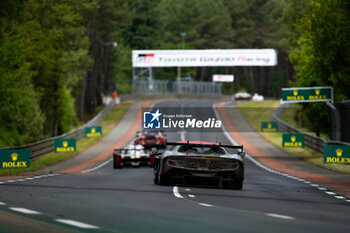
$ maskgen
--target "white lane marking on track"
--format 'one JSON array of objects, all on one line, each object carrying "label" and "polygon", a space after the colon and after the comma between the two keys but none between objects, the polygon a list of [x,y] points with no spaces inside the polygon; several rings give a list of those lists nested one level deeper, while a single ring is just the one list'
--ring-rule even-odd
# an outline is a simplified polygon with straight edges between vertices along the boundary
[{"label": "white lane marking on track", "polygon": [[327,188],[321,187],[318,188],[318,189],[323,191],[327,190]]},{"label": "white lane marking on track", "polygon": [[191,191],[191,189],[187,188],[186,187],[185,191]]},{"label": "white lane marking on track", "polygon": [[277,214],[271,213],[266,213],[266,215],[271,217],[283,219],[290,220],[294,220],[295,218],[291,216]]},{"label": "white lane marking on track", "polygon": [[340,199],[345,199],[345,197],[341,196],[335,196],[335,198]]},{"label": "white lane marking on track", "polygon": [[350,200],[345,200],[348,202],[350,202]]},{"label": "white lane marking on track", "polygon": [[195,195],[189,194],[188,197],[193,198],[195,198]]},{"label": "white lane marking on track", "polygon": [[180,131],[178,132],[180,135],[180,139],[181,141],[185,141],[186,140],[185,137],[186,132],[184,131]]},{"label": "white lane marking on track", "polygon": [[173,188],[173,192],[174,196],[178,198],[182,198],[183,200],[183,196],[179,193],[179,190],[177,186],[174,186]]},{"label": "white lane marking on track", "polygon": [[204,203],[197,203],[201,206],[209,207],[213,207],[213,205]]},{"label": "white lane marking on track", "polygon": [[[186,200],[180,193],[179,192],[179,188],[176,186],[174,186],[173,189],[173,193],[175,197]],[[198,205],[208,207],[213,207],[213,205],[205,203],[197,203]],[[194,195],[188,195],[190,198],[191,196],[195,197]],[[194,202],[191,200],[187,200],[187,201]]]},{"label": "white lane marking on track", "polygon": [[309,184],[314,187],[318,187],[320,185],[316,184],[311,184],[313,183]]},{"label": "white lane marking on track", "polygon": [[0,202],[0,205],[6,205],[6,203],[2,202]]},{"label": "white lane marking on track", "polygon": [[37,176],[22,178],[17,179],[13,180],[7,180],[3,182],[0,182],[0,184],[11,183],[17,182],[21,182],[31,180],[43,178],[54,176],[60,175],[56,173],[52,173],[54,174],[50,174]]},{"label": "white lane marking on track", "polygon": [[81,173],[85,173],[93,171],[98,169],[104,166],[113,160],[112,158],[111,158],[95,167],[88,169],[82,170]]},{"label": "white lane marking on track", "polygon": [[99,229],[99,227],[98,226],[92,225],[85,223],[81,222],[68,219],[55,219],[55,221],[69,225],[85,229]]},{"label": "white lane marking on track", "polygon": [[324,192],[330,195],[336,195],[336,193],[328,191]]},{"label": "white lane marking on track", "polygon": [[11,210],[26,214],[37,214],[35,215],[41,214],[40,212],[24,208],[15,207],[11,207],[8,209],[12,209]]}]

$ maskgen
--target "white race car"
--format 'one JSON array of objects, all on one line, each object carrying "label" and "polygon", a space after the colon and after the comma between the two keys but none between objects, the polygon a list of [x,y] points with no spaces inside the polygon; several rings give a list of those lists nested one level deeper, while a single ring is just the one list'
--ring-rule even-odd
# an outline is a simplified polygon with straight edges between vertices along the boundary
[{"label": "white race car", "polygon": [[154,157],[156,156],[151,156],[149,152],[145,150],[143,146],[141,145],[137,145],[131,144],[126,147],[127,148],[119,149],[114,149],[113,156],[113,167],[116,168],[120,168],[126,165],[130,165],[134,167],[137,167],[143,164],[149,165],[153,165],[154,163]]},{"label": "white race car", "polygon": [[235,100],[251,100],[251,98],[252,98],[250,94],[246,92],[239,92],[235,94],[234,97]]}]

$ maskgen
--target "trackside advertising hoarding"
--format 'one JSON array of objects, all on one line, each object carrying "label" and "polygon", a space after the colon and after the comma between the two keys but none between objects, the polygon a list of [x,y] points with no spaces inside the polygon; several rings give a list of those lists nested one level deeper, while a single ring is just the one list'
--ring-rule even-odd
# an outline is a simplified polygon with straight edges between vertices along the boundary
[{"label": "trackside advertising hoarding", "polygon": [[30,150],[26,149],[10,149],[8,150],[0,150],[0,168],[3,169],[22,168],[29,168],[30,166]]},{"label": "trackside advertising hoarding", "polygon": [[217,74],[213,75],[213,82],[233,82],[234,80],[234,76],[232,75],[222,75]]},{"label": "trackside advertising hoarding", "polygon": [[343,164],[350,165],[350,146],[344,145],[325,145],[324,148],[324,163],[333,164]]},{"label": "trackside advertising hoarding", "polygon": [[298,102],[322,102],[333,101],[333,88],[331,87],[303,87],[299,88],[282,88],[282,100],[285,102],[297,103]]},{"label": "trackside advertising hoarding", "polygon": [[56,153],[63,152],[75,152],[76,150],[76,139],[54,139],[54,145],[55,151]]},{"label": "trackside advertising hoarding", "polygon": [[277,132],[278,130],[278,126],[277,122],[262,122],[261,125],[261,132]]},{"label": "trackside advertising hoarding", "polygon": [[297,147],[304,148],[304,134],[283,134],[282,147],[299,148]]},{"label": "trackside advertising hoarding", "polygon": [[273,49],[230,49],[226,50],[220,49],[215,50],[136,50],[132,51],[132,66],[135,67],[195,67],[212,66],[216,67],[223,66],[273,66],[277,65],[277,52]]},{"label": "trackside advertising hoarding", "polygon": [[85,137],[89,138],[92,137],[97,137],[102,136],[102,127],[100,126],[94,126],[90,127],[86,127],[85,130]]}]

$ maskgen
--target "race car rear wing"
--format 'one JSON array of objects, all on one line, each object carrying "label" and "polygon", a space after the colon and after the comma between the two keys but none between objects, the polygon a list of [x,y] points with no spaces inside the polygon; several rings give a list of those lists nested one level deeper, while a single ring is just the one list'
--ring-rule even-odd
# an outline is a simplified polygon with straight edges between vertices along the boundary
[{"label": "race car rear wing", "polygon": [[142,149],[114,149],[113,151],[117,153],[127,153],[129,151],[142,151],[146,152],[148,150]]},{"label": "race car rear wing", "polygon": [[171,145],[175,146],[179,145],[195,147],[220,147],[236,149],[241,149],[243,152],[243,145],[223,145],[220,143],[206,144],[202,144],[190,143],[188,140],[187,143],[177,142],[167,142],[166,145]]}]

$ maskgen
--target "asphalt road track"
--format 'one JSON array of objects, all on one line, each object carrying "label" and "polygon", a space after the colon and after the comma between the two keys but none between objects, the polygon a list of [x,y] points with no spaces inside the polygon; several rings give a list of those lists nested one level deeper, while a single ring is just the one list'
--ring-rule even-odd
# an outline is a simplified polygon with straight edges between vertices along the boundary
[{"label": "asphalt road track", "polygon": [[[211,232],[350,232],[350,204],[336,198],[300,181],[266,171],[246,159],[246,170],[243,191],[219,189],[210,187],[179,187],[154,185],[152,179],[152,169],[145,167],[135,168],[111,169],[113,164],[109,163],[85,175],[63,174],[52,176],[46,176],[0,184],[0,215],[13,216],[23,221],[17,220],[19,232],[24,221],[30,221],[41,225],[45,225],[44,230],[29,228],[27,232],[46,232],[50,227],[59,232],[178,232]],[[183,107],[199,118],[215,117],[214,111],[209,109],[215,102],[207,100],[183,100],[157,103],[154,107]],[[221,132],[179,131],[167,133],[168,141],[190,140],[219,141],[228,145],[231,141]],[[0,221],[0,232],[7,232],[14,229],[7,221]]]}]

